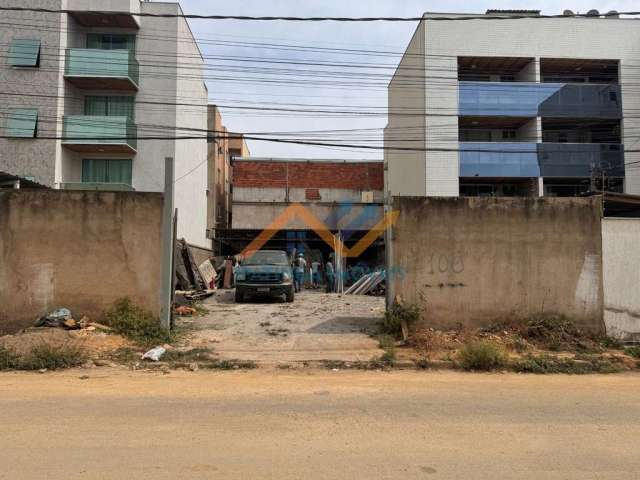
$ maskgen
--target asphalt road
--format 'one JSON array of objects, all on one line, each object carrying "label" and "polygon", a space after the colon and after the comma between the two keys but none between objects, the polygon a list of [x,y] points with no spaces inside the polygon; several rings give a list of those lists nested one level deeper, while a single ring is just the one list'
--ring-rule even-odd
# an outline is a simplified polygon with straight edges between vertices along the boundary
[{"label": "asphalt road", "polygon": [[373,479],[640,479],[640,375],[634,374],[599,376],[542,376],[409,372],[284,371],[151,373],[100,369],[47,374],[0,373],[0,479],[9,479]]}]

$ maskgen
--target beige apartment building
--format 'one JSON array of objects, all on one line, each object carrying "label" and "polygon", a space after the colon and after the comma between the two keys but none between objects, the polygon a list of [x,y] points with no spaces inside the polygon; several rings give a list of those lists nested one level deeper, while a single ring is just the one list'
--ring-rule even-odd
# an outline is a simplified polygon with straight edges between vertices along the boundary
[{"label": "beige apartment building", "polygon": [[[71,13],[3,11],[3,21],[13,26],[0,28],[0,42],[3,52],[0,64],[0,170],[32,180],[54,188],[153,191],[164,191],[164,157],[175,158],[175,204],[179,211],[178,235],[199,246],[208,247],[206,231],[207,91],[203,75],[204,61],[186,19],[175,16],[183,13],[178,3],[129,0],[0,0],[0,5],[65,10]],[[137,16],[142,13],[170,15],[166,17]],[[179,140],[181,136],[196,136],[200,138]]]}]

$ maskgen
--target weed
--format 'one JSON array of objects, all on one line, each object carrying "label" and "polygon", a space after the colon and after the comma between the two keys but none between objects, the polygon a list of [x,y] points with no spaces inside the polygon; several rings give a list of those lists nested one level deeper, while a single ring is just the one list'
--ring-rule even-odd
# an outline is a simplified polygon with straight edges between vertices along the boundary
[{"label": "weed", "polygon": [[22,370],[38,370],[42,369],[53,370],[75,367],[83,364],[89,358],[81,347],[70,345],[61,345],[57,346],[46,343],[42,343],[32,347],[32,349],[25,355],[19,358],[17,367]]},{"label": "weed", "polygon": [[19,364],[19,358],[17,354],[13,351],[3,346],[0,346],[0,370],[6,370],[17,369]]},{"label": "weed", "polygon": [[506,366],[508,358],[504,348],[490,341],[482,340],[469,343],[463,346],[458,355],[458,359],[462,368],[466,370],[478,370],[487,371],[502,368]]},{"label": "weed", "polygon": [[515,337],[513,343],[513,347],[515,351],[519,353],[523,353],[527,351],[531,348],[530,344],[524,339],[520,337]]},{"label": "weed", "polygon": [[424,310],[422,306],[417,304],[407,304],[407,305],[395,302],[386,312],[381,327],[382,333],[390,335],[396,338],[400,338],[402,335],[402,327],[403,323],[409,327],[419,321],[422,316]]},{"label": "weed", "polygon": [[213,361],[207,362],[200,364],[200,367],[206,369],[218,369],[222,370],[243,369],[254,369],[259,367],[255,362],[251,361],[231,360],[215,360]]},{"label": "weed", "polygon": [[168,350],[162,357],[162,361],[169,362],[193,362],[210,360],[212,352],[211,348],[202,347],[194,348],[187,350],[175,350],[177,349]]},{"label": "weed", "polygon": [[200,302],[194,302],[192,306],[196,311],[196,315],[200,316],[204,316],[208,314],[209,310]]},{"label": "weed", "polygon": [[377,337],[377,339],[379,343],[379,347],[384,350],[393,349],[395,348],[396,341],[395,337],[392,336],[387,334],[382,334]]},{"label": "weed", "polygon": [[524,337],[543,345],[552,350],[559,350],[569,346],[574,347],[584,335],[575,325],[572,321],[565,316],[561,315],[545,314],[530,319],[524,327],[521,332]]},{"label": "weed", "polygon": [[616,338],[604,335],[600,340],[602,347],[609,349],[621,349],[623,346],[622,342]]},{"label": "weed", "polygon": [[640,359],[640,344],[635,346],[625,348],[624,353],[632,357]]},{"label": "weed", "polygon": [[130,299],[125,297],[116,301],[113,308],[106,312],[104,318],[104,322],[112,328],[114,332],[120,334],[141,345],[146,346],[151,346],[165,343],[169,343],[175,340],[175,335],[161,327],[159,321],[152,313],[145,310],[132,303]]},{"label": "weed", "polygon": [[584,356],[580,359],[560,358],[549,355],[531,355],[517,361],[512,365],[515,371],[523,373],[546,374],[556,373],[571,374],[610,373],[620,372],[622,369],[608,360],[597,357],[592,357]]},{"label": "weed", "polygon": [[379,358],[379,360],[382,364],[387,365],[393,365],[395,360],[395,351],[392,349],[390,349],[385,351]]},{"label": "weed", "polygon": [[116,350],[112,352],[109,356],[112,360],[118,363],[125,364],[130,364],[140,360],[142,353],[136,349],[131,347],[121,347]]}]

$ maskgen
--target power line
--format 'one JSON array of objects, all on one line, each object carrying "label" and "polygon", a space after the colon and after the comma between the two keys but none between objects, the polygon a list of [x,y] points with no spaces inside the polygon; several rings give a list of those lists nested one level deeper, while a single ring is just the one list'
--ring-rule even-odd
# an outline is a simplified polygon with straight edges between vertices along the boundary
[{"label": "power line", "polygon": [[[375,22],[379,21],[396,22],[410,22],[426,20],[433,21],[495,20],[534,19],[567,18],[583,18],[616,17],[620,15],[631,16],[640,15],[640,11],[608,13],[595,16],[590,14],[554,15],[525,15],[513,14],[485,15],[461,14],[462,16],[440,16],[430,17],[426,14],[418,17],[396,17],[388,16],[366,17],[349,17],[311,16],[307,17],[297,16],[262,16],[228,15],[179,14],[140,12],[115,12],[93,11],[89,12],[83,11],[82,14],[97,15],[112,15],[117,14],[141,17],[166,18],[176,18],[212,20],[273,21],[300,21],[317,22],[324,21],[347,22]],[[56,9],[25,7],[0,7],[0,11],[24,11],[41,13],[74,14],[79,12],[66,9]]]}]

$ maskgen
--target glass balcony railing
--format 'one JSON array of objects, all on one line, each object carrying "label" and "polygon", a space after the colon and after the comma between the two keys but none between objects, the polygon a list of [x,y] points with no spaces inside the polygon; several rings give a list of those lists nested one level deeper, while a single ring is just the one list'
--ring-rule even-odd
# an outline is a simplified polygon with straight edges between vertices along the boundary
[{"label": "glass balcony railing", "polygon": [[625,173],[624,156],[624,149],[622,144],[589,144],[567,143],[539,143],[538,148],[538,158],[542,177],[590,177],[594,169],[598,172],[604,171],[607,177],[624,177]]},{"label": "glass balcony railing", "polygon": [[536,143],[481,142],[460,142],[460,177],[538,177],[540,172],[538,161]]},{"label": "glass balcony railing", "polygon": [[109,191],[134,191],[135,189],[130,185],[122,183],[109,183],[87,182],[66,182],[61,184],[61,189],[74,190],[86,190]]},{"label": "glass balcony railing", "polygon": [[604,171],[608,177],[624,177],[625,173],[623,145],[617,144],[536,143],[510,143],[492,142],[488,143],[470,142],[461,142],[459,155],[460,169],[459,177],[590,177],[594,171]]},{"label": "glass balcony railing", "polygon": [[86,152],[112,152],[135,153],[137,149],[137,129],[132,120],[125,116],[65,116],[63,123],[63,145],[71,150]]},{"label": "glass balcony railing", "polygon": [[66,53],[65,76],[69,81],[80,88],[89,89],[104,89],[137,90],[139,83],[139,65],[132,50],[123,49],[117,50],[85,49],[67,49]]},{"label": "glass balcony railing", "polygon": [[598,118],[622,118],[620,87],[616,85],[547,83],[501,82],[464,82],[459,82],[459,115],[470,116],[555,117]]}]

